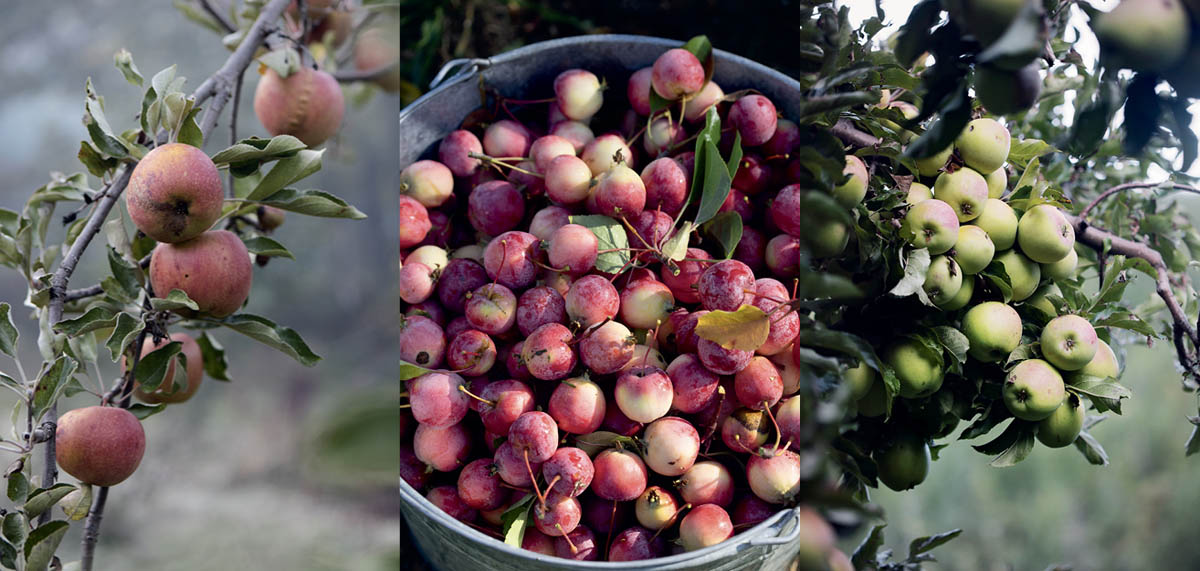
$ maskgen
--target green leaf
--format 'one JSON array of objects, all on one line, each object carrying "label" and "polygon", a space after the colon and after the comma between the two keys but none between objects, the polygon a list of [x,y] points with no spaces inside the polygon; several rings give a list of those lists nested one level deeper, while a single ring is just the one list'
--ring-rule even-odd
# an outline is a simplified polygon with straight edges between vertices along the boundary
[{"label": "green leaf", "polygon": [[108,250],[108,258],[109,266],[113,276],[116,280],[121,289],[128,297],[136,298],[141,287],[141,271],[140,267],[128,261],[114,248],[110,246]]},{"label": "green leaf", "polygon": [[269,52],[257,58],[259,62],[276,72],[282,78],[286,78],[293,73],[299,70],[301,65],[300,56],[291,46]]},{"label": "green leaf", "polygon": [[97,177],[103,177],[119,164],[119,160],[111,158],[105,158],[92,144],[87,141],[81,141],[77,157],[80,161],[87,169],[90,174]]},{"label": "green leaf", "polygon": [[950,531],[941,533],[931,536],[922,537],[915,539],[910,543],[909,550],[909,560],[913,559],[917,556],[932,550],[956,538],[962,533],[962,529],[955,529]]},{"label": "green leaf", "polygon": [[52,365],[37,379],[34,391],[33,404],[31,411],[35,424],[40,421],[42,417],[51,406],[55,404],[78,367],[78,362],[64,354],[56,359]]},{"label": "green leaf", "polygon": [[914,294],[922,289],[931,261],[930,251],[924,247],[910,251],[905,266],[904,276],[888,293],[897,297],[906,297]]},{"label": "green leaf", "polygon": [[23,545],[28,531],[28,521],[26,515],[18,511],[6,514],[3,519],[2,526],[3,537],[13,544],[18,546]]},{"label": "green leaf", "polygon": [[864,295],[860,287],[847,277],[827,272],[811,271],[804,267],[798,278],[796,298],[808,300],[829,299],[858,299]]},{"label": "green leaf", "polygon": [[971,101],[967,93],[967,84],[964,77],[955,89],[946,102],[940,109],[940,115],[921,136],[909,144],[904,151],[904,156],[916,159],[931,156],[945,149],[953,143],[971,119],[972,106]]},{"label": "green leaf", "polygon": [[1011,279],[1007,274],[1005,267],[1000,261],[992,261],[979,275],[984,278],[999,291],[1004,302],[1007,303],[1012,299],[1012,292]]},{"label": "green leaf", "polygon": [[85,518],[89,514],[93,499],[92,486],[88,484],[82,484],[78,489],[67,494],[59,503],[60,506],[67,518],[72,521],[79,521]]},{"label": "green leaf", "polygon": [[140,420],[144,420],[149,417],[163,411],[167,406],[164,402],[156,405],[147,405],[139,403],[134,403],[128,409],[134,416]]},{"label": "green leaf", "polygon": [[1140,155],[1150,141],[1151,137],[1159,131],[1159,119],[1162,113],[1162,101],[1156,89],[1161,79],[1155,74],[1137,74],[1126,88],[1126,100],[1123,110],[1125,118],[1123,124],[1125,135],[1121,145],[1123,153],[1130,156]]},{"label": "green leaf", "polygon": [[593,458],[602,451],[613,446],[616,442],[620,441],[624,438],[619,434],[608,431],[596,431],[588,434],[577,436],[575,439],[574,445],[586,453],[588,456]]},{"label": "green leaf", "polygon": [[1115,379],[1110,377],[1106,378],[1088,375],[1072,376],[1068,389],[1086,395],[1108,399],[1117,399],[1132,398],[1132,393],[1129,389],[1118,383]]},{"label": "green leaf", "polygon": [[283,257],[291,259],[295,259],[294,255],[283,245],[279,242],[271,238],[264,236],[258,236],[243,241],[249,252],[260,256]]},{"label": "green leaf", "polygon": [[731,150],[729,158],[726,164],[731,179],[735,177],[741,161],[743,157],[743,151],[740,132],[735,132],[734,142]]},{"label": "green leaf", "polygon": [[880,548],[884,546],[884,536],[883,531],[887,524],[885,523],[873,526],[870,532],[857,547],[852,555],[851,560],[854,569],[870,569],[875,566],[876,556]]},{"label": "green leaf", "polygon": [[335,195],[319,190],[311,190],[299,191],[288,187],[258,201],[262,204],[276,207],[284,210],[312,216],[334,218],[344,218],[357,220],[367,218],[365,214]]},{"label": "green leaf", "polygon": [[663,256],[672,261],[680,261],[687,257],[687,251],[691,233],[695,227],[690,221],[684,221],[674,234],[662,246],[661,252]]},{"label": "green leaf", "polygon": [[177,289],[172,289],[165,298],[154,298],[150,299],[152,308],[157,311],[172,311],[186,309],[190,309],[194,311],[198,311],[199,307],[195,301],[191,300],[184,291]]},{"label": "green leaf", "polygon": [[176,141],[180,143],[187,144],[197,148],[202,148],[204,141],[204,135],[196,119],[197,115],[203,110],[200,108],[192,108],[183,119],[176,135]]},{"label": "green leaf", "polygon": [[1096,321],[1092,324],[1097,328],[1102,327],[1118,328],[1133,331],[1145,336],[1152,337],[1158,336],[1154,328],[1150,323],[1143,321],[1136,315],[1128,312],[1117,312],[1117,313]]},{"label": "green leaf", "polygon": [[682,48],[694,54],[705,69],[705,76],[704,83],[707,83],[712,77],[714,65],[713,56],[713,50],[710,40],[704,35],[698,35],[688,40]]},{"label": "green leaf", "polygon": [[7,495],[12,502],[23,503],[26,499],[30,489],[30,483],[28,478],[21,470],[8,475],[7,491]]},{"label": "green leaf", "polygon": [[400,368],[399,373],[399,377],[400,381],[406,381],[423,375],[432,371],[431,370],[405,361],[400,361],[399,364]]},{"label": "green leaf", "polygon": [[128,156],[128,149],[124,141],[117,136],[109,125],[105,117],[102,106],[95,92],[89,77],[85,85],[85,110],[83,121],[92,141],[101,152],[111,157],[118,158],[124,158]]},{"label": "green leaf", "polygon": [[1097,440],[1089,433],[1085,430],[1080,433],[1074,442],[1074,446],[1082,453],[1089,463],[1095,465],[1104,466],[1108,465],[1108,457],[1106,452]]},{"label": "green leaf", "polygon": [[701,227],[702,231],[714,239],[722,248],[722,257],[727,260],[732,256],[743,234],[743,220],[738,213],[730,211],[720,213]]},{"label": "green leaf", "polygon": [[0,564],[6,568],[11,569],[17,569],[17,565],[19,550],[4,540],[0,540]]},{"label": "green leaf", "polygon": [[523,540],[524,534],[529,522],[530,512],[533,505],[533,494],[528,494],[509,508],[502,514],[502,533],[504,537],[504,543],[520,548]]},{"label": "green leaf", "polygon": [[1003,450],[989,464],[994,467],[1009,467],[1013,466],[1026,458],[1034,447],[1034,431],[1031,424],[1014,421],[1005,432],[987,444],[974,446],[976,450],[988,454],[996,453],[996,449],[1003,446]]},{"label": "green leaf", "polygon": [[1041,2],[1024,2],[1020,10],[1001,36],[978,55],[976,61],[979,65],[989,65],[996,68],[1011,71],[1016,71],[1036,60],[1043,51],[1049,31]]},{"label": "green leaf", "polygon": [[695,220],[695,225],[700,225],[714,217],[718,212],[729,193],[732,181],[725,163],[720,157],[720,153],[714,141],[708,141],[703,145],[704,161],[703,182],[699,208]]},{"label": "green leaf", "polygon": [[248,173],[256,171],[262,163],[294,156],[307,146],[296,138],[290,135],[280,135],[269,139],[251,138],[240,141],[236,144],[217,153],[212,158],[215,164],[220,165],[227,164],[236,177],[241,173]]},{"label": "green leaf", "polygon": [[56,503],[70,492],[75,490],[76,486],[65,483],[58,483],[48,488],[40,489],[33,492],[25,503],[23,508],[29,517],[36,517],[53,507]]},{"label": "green leaf", "polygon": [[203,332],[197,340],[200,347],[205,371],[207,375],[215,380],[228,382],[231,380],[228,376],[227,371],[227,363],[224,350],[217,340],[209,336],[207,332]]},{"label": "green leaf", "polygon": [[26,562],[25,571],[45,571],[51,562],[58,547],[69,527],[68,521],[54,520],[40,526],[32,531],[29,535],[24,546],[24,551]]},{"label": "green leaf", "polygon": [[219,323],[231,329],[281,351],[306,366],[314,366],[321,358],[312,352],[300,336],[293,329],[278,325],[268,319],[250,314],[237,314],[224,319]]},{"label": "green leaf", "polygon": [[114,65],[119,69],[126,80],[131,84],[140,87],[143,85],[143,78],[133,60],[132,55],[127,49],[123,48],[114,54]]},{"label": "green leaf", "polygon": [[7,303],[0,303],[0,352],[15,358],[16,346],[19,336],[19,332],[12,323],[10,312],[10,305]]},{"label": "green leaf", "polygon": [[629,262],[631,257],[629,252],[628,235],[620,222],[610,217],[601,215],[572,215],[570,219],[571,223],[586,227],[594,234],[598,242],[598,250],[606,252],[597,256],[595,263],[595,269],[602,272],[616,273],[622,270]]},{"label": "green leaf", "polygon": [[320,170],[325,150],[300,150],[293,156],[279,159],[245,199],[253,201],[261,201],[272,196],[287,186],[304,178]]},{"label": "green leaf", "polygon": [[1019,170],[1024,170],[1032,160],[1049,153],[1059,152],[1060,151],[1044,141],[1030,138],[1031,139],[1017,139],[1011,141],[1010,150],[1008,157],[1008,162],[1012,164]]},{"label": "green leaf", "polygon": [[116,319],[116,313],[107,307],[95,306],[77,318],[61,321],[54,325],[54,330],[73,337],[99,329],[114,326]]},{"label": "green leaf", "polygon": [[923,0],[912,9],[906,22],[899,30],[895,49],[895,56],[900,65],[905,68],[911,67],[919,55],[929,50],[932,39],[930,31],[939,21],[942,10],[940,0]]},{"label": "green leaf", "polygon": [[151,392],[159,388],[173,359],[182,350],[182,342],[172,341],[140,358],[134,370],[134,376],[143,391]]},{"label": "green leaf", "polygon": [[848,332],[819,328],[815,328],[810,330],[806,330],[803,336],[798,337],[797,340],[801,345],[833,350],[852,356],[879,372],[882,368],[881,363],[873,347],[865,339]]},{"label": "green leaf", "polygon": [[1077,107],[1077,112],[1068,135],[1065,149],[1077,157],[1089,155],[1095,152],[1100,146],[1116,112],[1124,104],[1121,85],[1116,78],[1116,73],[1111,75],[1099,84],[1096,91],[1095,99]]},{"label": "green leaf", "polygon": [[963,333],[954,327],[946,326],[936,326],[933,330],[939,342],[955,359],[960,365],[966,363],[967,353],[969,346],[969,341]]},{"label": "green leaf", "polygon": [[135,340],[137,336],[145,327],[145,323],[141,320],[126,312],[121,312],[117,316],[113,330],[106,342],[106,346],[110,351],[111,357],[114,363],[124,351],[125,348]]}]

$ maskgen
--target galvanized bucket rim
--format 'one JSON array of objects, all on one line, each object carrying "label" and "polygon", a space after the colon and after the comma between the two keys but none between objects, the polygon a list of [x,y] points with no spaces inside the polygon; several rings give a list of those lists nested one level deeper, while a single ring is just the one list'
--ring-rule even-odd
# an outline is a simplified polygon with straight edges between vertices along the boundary
[{"label": "galvanized bucket rim", "polygon": [[[599,561],[580,561],[543,555],[512,546],[485,534],[459,521],[435,506],[401,478],[399,482],[401,499],[415,510],[468,540],[498,550],[516,558],[546,563],[569,569],[646,569],[651,562],[657,568],[690,563],[729,549],[731,544],[764,545],[779,544],[792,541],[799,532],[798,508],[784,508],[762,522],[718,544],[701,549],[649,560],[621,562]],[[517,60],[543,50],[603,43],[636,43],[657,45],[667,49],[680,46],[681,41],[651,36],[624,34],[598,34],[562,38],[535,43],[485,59],[448,62],[438,74],[438,79],[450,75],[435,87],[400,111],[399,118],[401,125],[408,115],[441,92],[461,82],[471,80],[487,69]],[[749,59],[720,49],[714,49],[714,60],[745,67],[802,91],[803,87],[787,75]],[[463,63],[468,64],[462,71],[450,76],[451,65]],[[788,524],[795,521],[795,527],[784,537],[779,535]]]}]

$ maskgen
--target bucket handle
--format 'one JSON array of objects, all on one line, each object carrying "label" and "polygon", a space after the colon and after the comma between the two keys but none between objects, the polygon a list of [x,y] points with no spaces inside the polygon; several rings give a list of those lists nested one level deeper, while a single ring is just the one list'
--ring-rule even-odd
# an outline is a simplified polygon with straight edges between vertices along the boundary
[{"label": "bucket handle", "polygon": [[785,535],[779,535],[772,537],[750,539],[749,544],[753,546],[771,546],[789,543],[797,539],[801,532],[800,515],[799,509],[792,509],[791,519],[796,521],[794,529]]},{"label": "bucket handle", "polygon": [[485,69],[491,65],[490,60],[477,58],[461,58],[447,61],[441,68],[430,83],[429,88],[431,91],[443,83],[452,82],[463,76],[474,73],[480,70]]}]

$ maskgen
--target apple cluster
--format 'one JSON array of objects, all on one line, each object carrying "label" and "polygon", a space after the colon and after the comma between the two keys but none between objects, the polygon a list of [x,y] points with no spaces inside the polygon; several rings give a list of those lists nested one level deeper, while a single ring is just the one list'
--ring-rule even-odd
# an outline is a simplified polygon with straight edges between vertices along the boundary
[{"label": "apple cluster", "polygon": [[[795,448],[804,441],[796,340],[800,324],[789,285],[808,255],[835,256],[845,250],[851,231],[846,224],[809,215],[805,206],[814,201],[849,209],[862,202],[867,190],[867,169],[859,157],[847,156],[841,183],[820,191],[801,184],[806,169],[792,155],[801,141],[801,127],[779,115],[771,99],[751,91],[726,96],[694,53],[673,48],[628,77],[624,109],[615,109],[609,85],[590,71],[572,68],[556,76],[548,114],[532,114],[539,102],[524,102],[523,113],[469,122],[440,141],[436,159],[419,160],[402,170],[400,190],[400,359],[424,370],[406,382],[401,452],[403,478],[436,506],[460,520],[502,540],[515,518],[528,517],[521,546],[531,551],[581,560],[638,560],[715,545],[799,501],[804,470]],[[676,260],[663,252],[688,204],[695,159],[691,142],[711,108],[731,127],[720,138],[723,155],[739,140],[746,149],[720,211],[736,213],[746,224],[740,241],[728,260],[716,243],[696,243]],[[704,315],[750,307],[770,315],[769,336],[755,349],[730,348],[696,334]],[[806,568],[850,569],[846,556],[833,548],[832,529],[815,510],[803,507]],[[624,266],[602,265],[601,231],[584,223],[602,215],[620,223],[629,246]],[[672,102],[666,110],[653,106],[655,98]]]}]

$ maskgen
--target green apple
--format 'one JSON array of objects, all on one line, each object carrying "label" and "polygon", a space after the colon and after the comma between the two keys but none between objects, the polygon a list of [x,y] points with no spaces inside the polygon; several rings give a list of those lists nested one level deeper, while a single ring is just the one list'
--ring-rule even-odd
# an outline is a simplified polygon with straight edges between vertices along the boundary
[{"label": "green apple", "polygon": [[1039,421],[1050,416],[1062,403],[1066,396],[1065,386],[1059,372],[1048,362],[1038,359],[1028,359],[1017,364],[1006,376],[1002,393],[1005,404],[1015,418],[1030,421]]},{"label": "green apple", "polygon": [[1007,203],[995,198],[989,198],[985,203],[980,215],[972,221],[972,224],[985,230],[995,246],[995,251],[1002,251],[1011,248],[1016,240],[1019,223],[1018,215]]},{"label": "green apple", "polygon": [[1048,447],[1053,448],[1061,448],[1072,444],[1081,432],[1086,416],[1086,411],[1076,394],[1069,394],[1062,404],[1049,416],[1039,421],[1036,436],[1038,440]]},{"label": "green apple", "polygon": [[1059,370],[1072,371],[1082,369],[1094,358],[1099,348],[1099,340],[1093,326],[1085,319],[1077,315],[1063,315],[1052,320],[1044,327],[1040,338],[1042,355]]},{"label": "green apple", "polygon": [[934,196],[953,207],[960,222],[967,222],[979,216],[984,204],[988,199],[988,188],[987,181],[977,172],[969,168],[962,168],[953,172],[944,172],[937,177],[933,190]]},{"label": "green apple", "polygon": [[1123,0],[1110,12],[1097,14],[1093,19],[1092,28],[1098,38],[1104,58],[1114,64],[1113,68],[1124,67],[1143,72],[1161,72],[1174,66],[1184,55],[1188,47],[1189,25],[1188,13],[1181,0]]},{"label": "green apple", "polygon": [[879,480],[895,491],[901,491],[911,489],[925,480],[928,474],[930,461],[930,450],[925,440],[913,434],[901,434],[890,447],[875,452],[873,456],[877,466]]},{"label": "green apple", "polygon": [[834,187],[833,197],[845,207],[850,209],[862,202],[865,197],[868,187],[869,176],[865,163],[858,157],[854,155],[846,155],[843,174],[851,176],[845,183]]},{"label": "green apple", "polygon": [[[883,90],[882,102],[876,107],[883,107],[892,108],[899,109],[902,115],[907,119],[913,119],[919,115],[919,109],[911,103],[904,101],[897,100],[886,103],[890,96],[887,90]],[[901,142],[907,144],[915,137],[915,133],[904,128],[895,122],[889,119],[880,119],[879,123],[897,133]]]},{"label": "green apple", "polygon": [[940,355],[935,355],[917,340],[904,338],[892,343],[885,351],[883,358],[893,368],[900,383],[899,396],[906,398],[917,398],[930,395],[938,390],[942,384],[944,373],[939,359]]},{"label": "green apple", "polygon": [[1007,115],[1022,112],[1031,108],[1035,105],[1041,93],[1043,80],[1040,74],[1039,65],[1035,62],[1015,71],[1003,70],[986,65],[977,65],[973,82],[976,97],[992,115]]},{"label": "green apple", "polygon": [[1025,300],[1024,304],[1034,308],[1046,316],[1047,319],[1051,319],[1057,316],[1057,311],[1055,307],[1046,297],[1052,295],[1061,297],[1062,293],[1056,284],[1051,282],[1040,288],[1030,297]]},{"label": "green apple", "polygon": [[974,293],[976,280],[976,276],[965,275],[961,286],[958,292],[948,301],[937,306],[944,311],[956,311],[966,306],[970,301]]},{"label": "green apple", "polygon": [[1008,130],[1002,123],[990,118],[981,118],[970,121],[955,141],[955,146],[966,165],[981,173],[990,173],[1002,167],[1007,158],[1010,148],[1010,135]]},{"label": "green apple", "polygon": [[1017,16],[1025,0],[949,0],[947,8],[951,16],[961,29],[970,33],[985,47],[997,40]]},{"label": "green apple", "polygon": [[1011,281],[1012,289],[1012,301],[1021,301],[1029,297],[1038,287],[1041,277],[1039,265],[1016,250],[1008,250],[996,256],[995,260],[1002,264]]},{"label": "green apple", "polygon": [[882,381],[877,379],[871,385],[867,393],[857,401],[857,405],[858,413],[865,417],[879,417],[885,414],[886,410],[886,387]]},{"label": "green apple", "polygon": [[950,157],[953,151],[953,145],[947,147],[943,150],[929,157],[915,160],[918,172],[921,176],[928,177],[936,176],[946,164]]},{"label": "green apple", "polygon": [[1072,248],[1065,257],[1056,262],[1046,264],[1042,264],[1042,275],[1053,280],[1066,280],[1074,278],[1078,263],[1078,256],[1075,250]]},{"label": "green apple", "polygon": [[914,205],[909,209],[901,226],[901,235],[916,248],[928,248],[931,254],[941,254],[951,249],[957,240],[960,225],[957,215],[952,207],[945,202],[937,199],[929,199]]},{"label": "green apple", "polygon": [[924,200],[927,200],[933,198],[932,191],[928,186],[919,182],[913,181],[910,185],[906,198],[906,203],[910,205],[914,205]]},{"label": "green apple", "polygon": [[850,235],[850,229],[843,223],[834,219],[808,215],[801,215],[808,221],[803,227],[803,243],[808,246],[813,256],[820,258],[836,257],[844,251],[849,241]]},{"label": "green apple", "polygon": [[1024,213],[1020,218],[1018,226],[1017,239],[1022,252],[1031,259],[1039,263],[1054,263],[1067,256],[1074,246],[1075,236],[1072,224],[1059,209],[1049,204],[1039,204]]},{"label": "green apple", "polygon": [[1007,189],[1007,173],[1006,168],[1002,167],[983,176],[988,186],[988,198],[993,199],[1000,199]]},{"label": "green apple", "polygon": [[1116,378],[1120,376],[1120,366],[1112,349],[1104,340],[1099,340],[1099,345],[1095,355],[1083,368],[1068,374],[1067,379],[1068,383],[1074,384],[1086,376],[1105,378],[1111,377]]},{"label": "green apple", "polygon": [[876,382],[877,374],[875,370],[870,367],[864,362],[860,362],[858,366],[848,369],[843,374],[843,382],[847,384],[850,389],[851,399],[857,401],[863,398],[872,388]]},{"label": "green apple", "polygon": [[963,274],[968,275],[977,274],[985,269],[991,262],[995,253],[995,247],[987,232],[978,226],[970,225],[962,225],[959,230],[959,235],[953,250],[955,259],[958,263]]},{"label": "green apple", "polygon": [[1002,362],[1020,343],[1022,331],[1022,320],[1014,308],[1001,302],[989,301],[974,306],[967,311],[962,320],[963,331],[969,342],[969,354],[978,361],[990,363]]},{"label": "green apple", "polygon": [[932,259],[922,287],[933,303],[937,305],[949,302],[962,287],[963,275],[954,259],[945,255],[938,255]]}]

